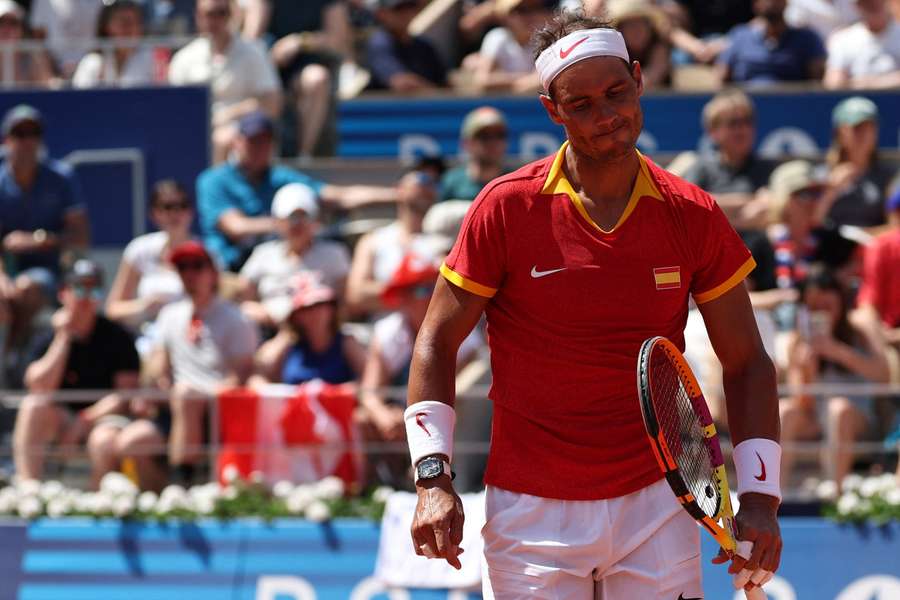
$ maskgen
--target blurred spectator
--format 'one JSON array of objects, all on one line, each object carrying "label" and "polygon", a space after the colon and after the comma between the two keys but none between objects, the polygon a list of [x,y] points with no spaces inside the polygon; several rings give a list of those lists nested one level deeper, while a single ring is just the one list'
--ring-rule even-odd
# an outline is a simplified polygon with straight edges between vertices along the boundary
[{"label": "blurred spectator", "polygon": [[888,200],[886,207],[891,228],[874,239],[865,249],[862,283],[856,300],[861,307],[873,310],[881,324],[885,336],[888,342],[900,348],[900,186]]},{"label": "blurred spectator", "polygon": [[[26,38],[25,11],[12,0],[0,0],[0,83],[5,86],[16,85],[29,86],[43,86],[49,84],[53,75],[53,71],[47,56],[44,51],[32,51],[22,50],[17,47],[18,43]],[[12,55],[11,60],[6,57],[11,51]],[[12,67],[7,73],[7,65]]]},{"label": "blurred spectator", "polygon": [[501,26],[493,29],[485,36],[478,53],[474,55],[473,76],[475,87],[480,90],[507,91],[516,93],[537,92],[541,85],[535,69],[531,36],[548,21],[552,13],[545,0],[496,0],[495,9],[500,18]]},{"label": "blurred spectator", "polygon": [[[433,249],[428,250],[420,249],[405,255],[382,291],[382,304],[397,310],[379,320],[375,324],[361,383],[359,418],[365,440],[379,442],[405,442],[405,432],[403,421],[405,398],[391,397],[381,389],[387,386],[407,386],[414,341],[424,319],[438,274],[438,262]],[[396,487],[408,487],[405,475],[410,463],[402,453],[369,453],[370,467],[381,482]],[[477,328],[461,343],[457,356],[457,370],[461,369],[484,343]]]},{"label": "blurred spectator", "polygon": [[117,274],[107,297],[106,306],[106,316],[130,327],[139,329],[154,322],[161,308],[165,305],[184,296],[181,281],[168,259],[171,249],[190,239],[194,213],[187,191],[175,180],[163,180],[154,184],[149,205],[149,217],[159,230],[133,239],[125,248]]},{"label": "blurred spectator", "polygon": [[339,0],[249,0],[244,21],[244,35],[251,39],[268,36],[272,45],[270,54],[280,73],[283,84],[290,94],[297,124],[296,142],[298,154],[302,156],[312,156],[320,139],[330,113],[335,91],[340,87],[342,97],[351,97],[359,93],[368,82],[367,74],[357,66],[354,59],[353,32],[347,3]]},{"label": "blurred spectator", "polygon": [[505,118],[499,110],[489,106],[482,106],[468,113],[463,121],[460,136],[465,159],[465,163],[447,171],[440,180],[440,200],[473,200],[487,183],[506,172],[504,163],[506,156],[508,141],[508,126]]},{"label": "blurred spectator", "polygon": [[421,234],[425,215],[437,199],[437,186],[430,176],[417,172],[410,172],[400,179],[397,192],[397,219],[393,223],[370,232],[361,238],[355,248],[347,284],[347,305],[353,314],[363,314],[383,310],[382,294],[392,275],[397,269],[404,257],[416,243]]},{"label": "blurred spectator", "polygon": [[3,249],[3,264],[0,268],[0,294],[10,302],[13,310],[13,326],[10,336],[14,343],[23,341],[35,313],[56,296],[55,288],[62,254],[72,254],[83,251],[89,245],[89,225],[80,188],[70,168],[50,159],[42,157],[43,121],[39,112],[31,106],[19,105],[9,110],[4,117],[2,124],[4,160],[0,165],[0,231]]},{"label": "blurred spectator", "polygon": [[219,390],[242,385],[253,372],[253,357],[259,339],[255,326],[243,316],[237,306],[218,297],[219,273],[210,255],[199,242],[188,241],[172,249],[170,259],[180,276],[187,298],[164,306],[158,317],[159,344],[153,358],[151,370],[164,390],[170,390],[171,430],[169,438],[169,457],[176,479],[183,481],[192,481],[194,466],[202,457],[201,445],[205,437],[204,424],[207,403],[214,401]]},{"label": "blurred spectator", "polygon": [[[725,36],[733,27],[749,22],[753,16],[753,0],[666,0],[658,3],[668,16],[671,23],[670,39],[673,45],[679,52],[673,57],[678,63],[693,62],[708,63],[714,60],[728,44]],[[604,0],[585,0],[585,9],[590,4],[604,4]]]},{"label": "blurred spectator", "polygon": [[436,50],[426,38],[409,34],[409,26],[421,7],[419,0],[367,0],[367,4],[372,10],[379,26],[369,37],[366,54],[372,77],[371,87],[407,93],[432,89],[445,86],[447,82],[447,70]]},{"label": "blurred spectator", "polygon": [[[764,191],[775,163],[759,158],[754,151],[756,134],[754,106],[749,96],[736,88],[717,93],[704,107],[702,114],[703,127],[714,148],[714,153],[701,155],[682,177],[712,194],[753,254],[758,267],[747,277],[753,292],[760,292],[775,288],[773,249],[764,232],[766,200]],[[777,301],[779,297],[772,295],[765,296],[753,294],[754,306],[761,308],[771,308],[769,301]]]},{"label": "blurred spectator", "polygon": [[824,71],[826,52],[822,40],[811,29],[790,27],[785,23],[784,14],[786,0],[754,0],[754,19],[745,25],[738,25],[728,33],[728,47],[718,56],[717,65],[721,81],[751,84],[768,84],[795,81],[821,81]]},{"label": "blurred spectator", "polygon": [[809,28],[816,32],[824,42],[828,42],[831,34],[838,30],[853,24],[859,20],[859,13],[857,9],[857,0],[788,0],[785,12],[785,20],[790,27]]},{"label": "blurred spectator", "polygon": [[834,89],[845,88],[863,89],[870,88],[894,88],[900,86],[900,25],[894,19],[885,0],[856,0],[861,18],[859,22],[834,33],[828,44],[828,60],[824,83],[826,87]]},{"label": "blurred spectator", "polygon": [[293,278],[294,295],[288,313],[275,336],[263,344],[256,353],[257,372],[269,381],[295,385],[318,379],[333,384],[338,384],[358,380],[362,373],[366,358],[366,349],[352,336],[343,334],[340,329],[337,291],[322,280],[318,272],[303,272]]},{"label": "blurred spectator", "polygon": [[[876,329],[861,326],[848,317],[847,291],[830,271],[818,266],[811,270],[801,287],[802,312],[798,315],[798,326],[789,343],[788,384],[798,386],[820,383],[834,384],[887,382],[889,377],[885,342]],[[851,445],[858,440],[872,437],[878,429],[872,398],[860,396],[831,396],[817,403],[814,395],[800,394],[781,401],[781,439],[785,446],[782,467],[782,480],[788,483],[795,456],[789,449],[791,443],[824,437],[823,460],[827,477],[840,484],[852,465],[854,456]]]},{"label": "blurred spectator", "polygon": [[281,109],[281,90],[277,75],[268,57],[255,43],[242,39],[230,29],[231,7],[230,0],[197,0],[196,15],[198,30],[203,35],[174,54],[169,70],[169,82],[175,85],[209,84],[212,92],[212,116],[214,161],[223,161],[237,132],[236,124],[241,117],[261,110],[271,117],[277,116]]},{"label": "blurred spectator", "polygon": [[19,408],[14,434],[14,450],[17,475],[23,479],[38,479],[42,478],[47,446],[55,442],[65,450],[71,451],[72,447],[88,439],[88,450],[92,460],[92,480],[95,486],[107,468],[109,457],[105,455],[91,429],[113,416],[125,412],[128,403],[114,392],[82,410],[84,403],[54,399],[53,393],[59,390],[123,390],[137,387],[140,365],[133,339],[127,331],[98,314],[102,285],[102,273],[97,264],[80,258],[66,276],[58,297],[62,306],[55,313],[52,320],[54,331],[35,341],[24,382],[29,393]]},{"label": "blurred spectator", "polygon": [[460,36],[460,40],[463,45],[463,49],[467,52],[477,47],[487,31],[498,24],[498,13],[495,0],[464,0],[462,4],[462,13],[458,24]]},{"label": "blurred spectator", "polygon": [[653,5],[652,0],[607,0],[606,5],[608,15],[613,24],[623,34],[630,59],[639,61],[644,85],[647,90],[669,85],[671,73],[671,48],[668,41],[669,25],[663,12]]},{"label": "blurred spectator", "polygon": [[142,5],[135,0],[116,0],[110,3],[105,3],[99,15],[97,27],[97,38],[102,41],[116,42],[122,44],[113,50],[96,50],[83,57],[79,63],[72,79],[73,87],[86,88],[101,86],[139,86],[154,83],[156,68],[153,48],[139,43],[144,34],[143,13]]},{"label": "blurred spectator", "polygon": [[72,75],[82,57],[94,47],[98,16],[104,3],[99,0],[33,0],[30,15],[30,23],[35,37],[46,40],[50,52],[56,62],[57,69],[62,76],[67,79]]},{"label": "blurred spectator", "polygon": [[213,167],[201,173],[197,181],[197,201],[200,229],[207,247],[228,270],[238,271],[258,242],[278,232],[278,220],[269,215],[275,191],[289,183],[301,183],[313,189],[321,203],[340,209],[350,209],[373,203],[389,203],[396,200],[395,188],[360,185],[341,186],[324,183],[287,167],[273,164],[274,124],[265,114],[257,112],[246,115],[240,120],[231,160],[225,164]]},{"label": "blurred spectator", "polygon": [[301,183],[289,183],[276,192],[271,206],[272,217],[277,220],[279,239],[265,242],[256,247],[240,271],[244,289],[242,311],[261,326],[276,327],[285,320],[292,309],[294,277],[303,272],[316,272],[323,278],[323,283],[337,298],[342,297],[350,264],[350,258],[347,248],[342,243],[315,238],[320,227],[318,219],[319,210],[313,189]]},{"label": "blurred spectator", "polygon": [[863,227],[875,227],[885,223],[884,204],[886,188],[894,175],[894,170],[878,158],[878,110],[876,105],[867,98],[857,96],[843,100],[832,111],[833,138],[825,159],[829,168],[828,184],[830,193],[820,205],[818,215],[819,221],[831,226],[852,225]]},{"label": "blurred spectator", "polygon": [[145,16],[149,30],[153,35],[164,36],[184,36],[194,33],[196,30],[194,21],[196,0],[145,0],[144,5],[146,9]]}]

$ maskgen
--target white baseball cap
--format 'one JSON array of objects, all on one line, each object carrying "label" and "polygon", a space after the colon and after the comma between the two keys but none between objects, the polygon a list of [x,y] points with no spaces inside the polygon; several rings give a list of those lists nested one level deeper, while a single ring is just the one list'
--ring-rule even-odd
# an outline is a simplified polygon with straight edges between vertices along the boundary
[{"label": "white baseball cap", "polygon": [[21,20],[24,19],[25,14],[23,8],[18,4],[12,0],[0,0],[0,18],[11,14]]},{"label": "white baseball cap", "polygon": [[285,219],[298,210],[304,211],[309,218],[314,220],[318,218],[319,208],[315,192],[309,186],[299,183],[290,183],[280,188],[276,193],[272,202],[271,211],[272,216],[281,219]]}]

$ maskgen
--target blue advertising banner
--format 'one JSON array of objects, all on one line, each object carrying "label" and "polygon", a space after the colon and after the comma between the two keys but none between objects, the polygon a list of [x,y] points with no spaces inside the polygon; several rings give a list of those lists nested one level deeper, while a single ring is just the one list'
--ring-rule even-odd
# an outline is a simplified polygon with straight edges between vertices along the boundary
[{"label": "blue advertising banner", "polygon": [[41,111],[45,122],[44,145],[49,156],[73,164],[84,192],[92,227],[93,245],[98,247],[123,246],[146,228],[145,205],[151,185],[159,179],[174,178],[192,190],[196,176],[209,165],[209,92],[207,87],[154,87],[123,89],[14,91],[0,92],[0,116],[16,104],[27,103]]},{"label": "blue advertising banner", "polygon": [[[342,520],[325,525],[285,519],[268,524],[253,520],[161,524],[75,518],[26,524],[13,521],[0,525],[0,600],[245,600],[460,600],[481,598],[477,591],[418,590],[387,590],[372,577],[379,540],[379,528],[368,521]],[[781,571],[766,589],[770,600],[897,600],[900,596],[900,547],[898,526],[866,529],[835,525],[817,519],[785,518],[782,522],[785,545]],[[733,590],[725,570],[704,562],[706,599],[743,600],[743,595]],[[704,535],[704,557],[714,556],[714,543]]]},{"label": "blue advertising banner", "polygon": [[[481,97],[477,98],[440,98],[398,99],[362,98],[341,103],[339,107],[339,155],[343,157],[399,157],[405,159],[422,154],[441,154],[455,157],[459,152],[459,128],[464,115],[475,107],[491,104],[506,114],[510,127],[510,154],[526,160],[553,153],[564,139],[562,129],[550,121],[536,97]],[[829,146],[831,135],[831,110],[848,93],[820,92],[798,92],[756,93],[752,96],[757,110],[758,147],[763,155],[799,154],[804,155],[817,154]],[[711,96],[704,94],[654,94],[643,97],[644,133],[639,141],[640,148],[647,153],[671,153],[702,148],[709,143],[704,139],[701,123],[701,110]],[[897,148],[900,129],[900,91],[864,93],[878,105],[880,112],[880,143],[883,148]]]}]

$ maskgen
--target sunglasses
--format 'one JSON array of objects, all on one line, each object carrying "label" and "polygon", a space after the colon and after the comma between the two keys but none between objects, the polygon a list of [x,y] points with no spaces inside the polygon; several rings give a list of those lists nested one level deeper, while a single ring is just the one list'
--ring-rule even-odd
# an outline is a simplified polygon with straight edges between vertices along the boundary
[{"label": "sunglasses", "polygon": [[98,302],[102,297],[102,291],[97,287],[92,285],[74,284],[70,286],[73,294],[78,300],[90,299]]},{"label": "sunglasses", "polygon": [[822,194],[822,190],[814,188],[808,188],[799,190],[791,194],[792,197],[802,201],[811,202],[817,201]]},{"label": "sunglasses", "polygon": [[482,141],[495,141],[506,140],[508,136],[505,131],[497,131],[493,132],[481,132],[477,133],[473,136],[475,140]]},{"label": "sunglasses", "polygon": [[173,202],[161,203],[157,204],[154,208],[164,212],[172,212],[185,211],[190,208],[190,204],[185,201],[180,202]]},{"label": "sunglasses", "polygon": [[209,262],[202,260],[187,260],[176,263],[175,267],[178,272],[181,273],[189,271],[198,271],[203,270],[209,267]]},{"label": "sunglasses", "polygon": [[34,138],[32,139],[42,138],[42,130],[38,128],[13,128],[9,133],[10,136],[19,139]]}]

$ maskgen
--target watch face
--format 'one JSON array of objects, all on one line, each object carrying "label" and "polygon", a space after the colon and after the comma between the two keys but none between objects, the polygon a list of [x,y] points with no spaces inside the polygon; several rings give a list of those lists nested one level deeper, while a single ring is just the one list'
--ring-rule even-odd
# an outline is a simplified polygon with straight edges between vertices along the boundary
[{"label": "watch face", "polygon": [[442,474],[443,470],[443,466],[441,461],[436,459],[423,460],[418,466],[419,472],[419,477],[425,479],[434,478]]}]

